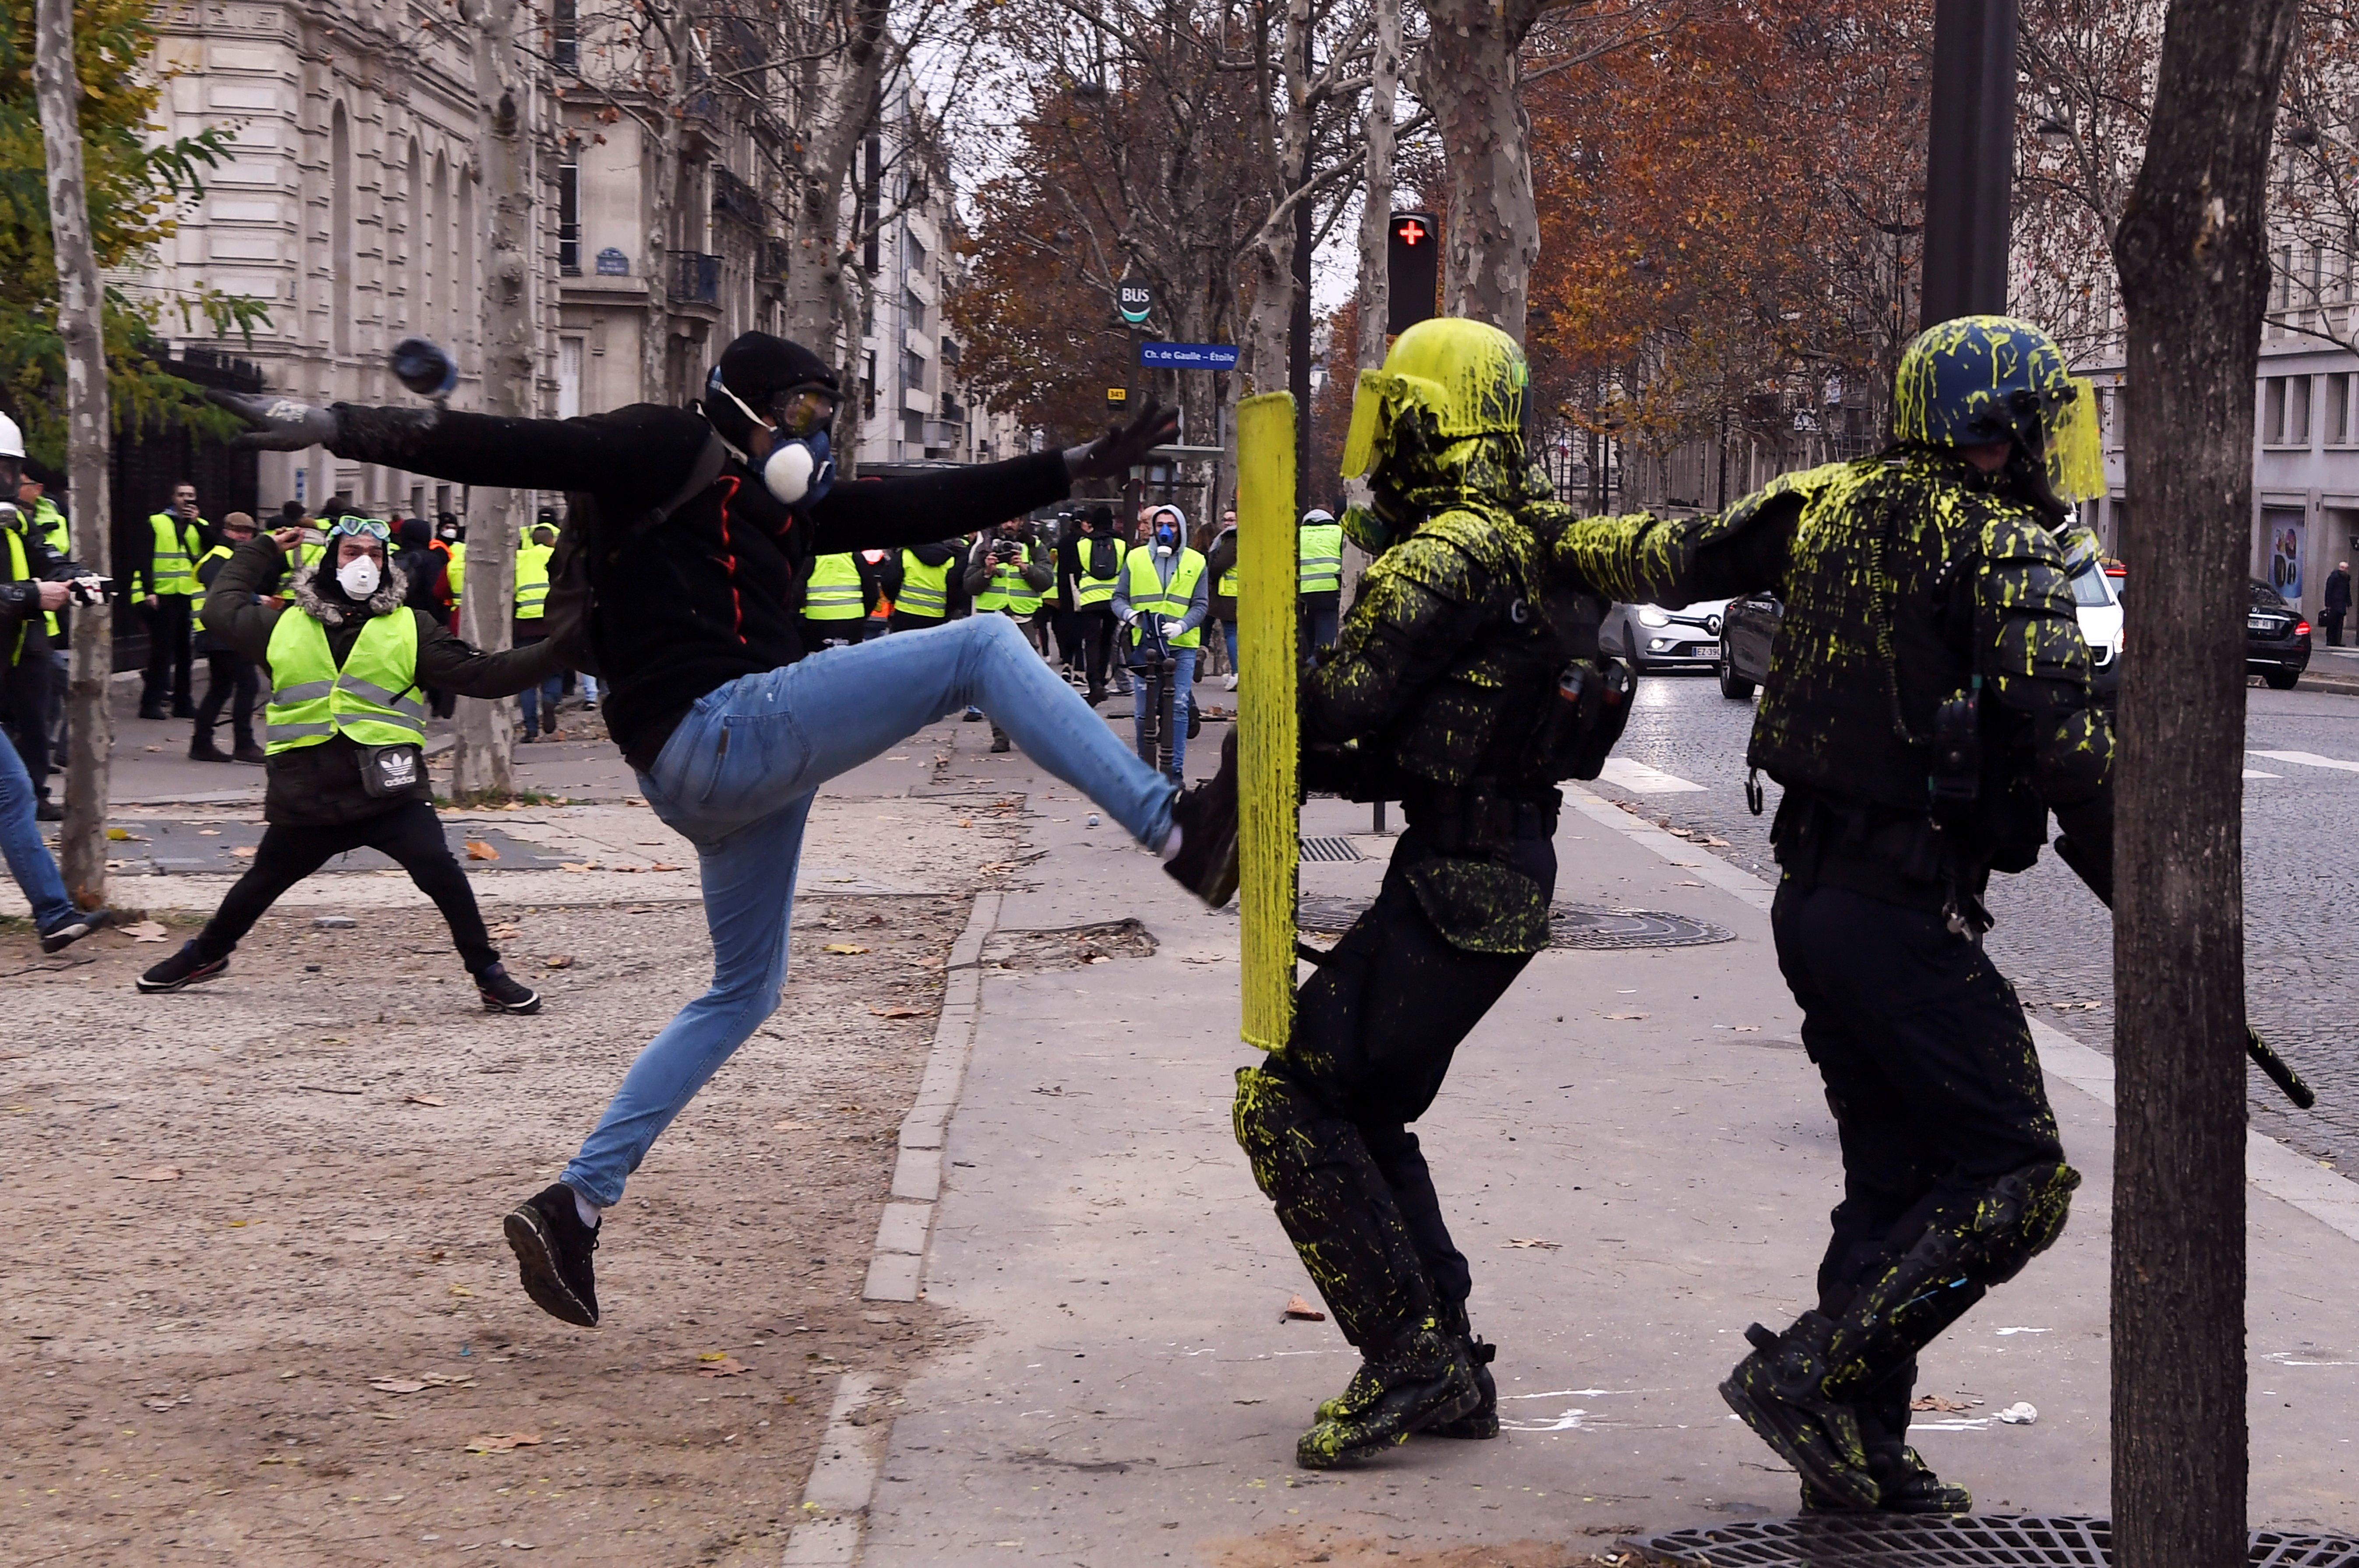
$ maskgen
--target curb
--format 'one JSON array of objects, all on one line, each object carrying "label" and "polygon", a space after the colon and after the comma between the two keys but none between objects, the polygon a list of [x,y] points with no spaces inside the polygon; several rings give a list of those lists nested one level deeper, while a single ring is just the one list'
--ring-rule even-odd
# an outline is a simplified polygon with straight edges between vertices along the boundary
[{"label": "curb", "polygon": [[975,1033],[980,1003],[980,961],[984,944],[996,925],[1004,893],[992,892],[978,894],[966,926],[948,955],[944,994],[936,1034],[916,1098],[900,1129],[897,1158],[890,1195],[882,1216],[864,1292],[864,1300],[905,1303],[919,1300],[926,1249],[941,1178],[945,1128],[955,1106]]},{"label": "curb", "polygon": [[[2247,1184],[2277,1198],[2343,1235],[2359,1241],[2359,1184],[2267,1135],[2248,1129],[2245,1168]],[[1593,821],[1620,832],[1649,850],[1766,913],[1773,900],[1774,887],[1708,850],[1680,840],[1610,802],[1575,785],[1566,785],[1566,801]],[[2112,1108],[2115,1105],[2115,1066],[2112,1057],[2035,1018],[2027,1018],[2044,1070]]]},{"label": "curb", "polygon": [[[997,923],[1004,893],[978,893],[964,929],[948,955],[944,996],[937,1030],[916,1100],[902,1125],[894,1181],[879,1224],[863,1300],[907,1303],[919,1300],[926,1251],[940,1186],[945,1128],[955,1106],[975,1033],[980,1000],[980,963],[983,946]],[[892,1422],[869,1419],[875,1385],[873,1374],[852,1371],[839,1379],[834,1405],[799,1506],[804,1517],[791,1530],[781,1568],[847,1568],[859,1558],[867,1509],[881,1470],[882,1449]]]}]

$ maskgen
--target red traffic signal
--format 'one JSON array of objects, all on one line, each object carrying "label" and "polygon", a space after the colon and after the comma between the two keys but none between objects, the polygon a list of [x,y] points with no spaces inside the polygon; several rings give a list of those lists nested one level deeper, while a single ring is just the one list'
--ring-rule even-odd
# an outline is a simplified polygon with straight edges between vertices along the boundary
[{"label": "red traffic signal", "polygon": [[1436,315],[1440,274],[1439,219],[1430,212],[1396,212],[1390,215],[1387,252],[1388,290],[1387,332],[1395,334]]}]

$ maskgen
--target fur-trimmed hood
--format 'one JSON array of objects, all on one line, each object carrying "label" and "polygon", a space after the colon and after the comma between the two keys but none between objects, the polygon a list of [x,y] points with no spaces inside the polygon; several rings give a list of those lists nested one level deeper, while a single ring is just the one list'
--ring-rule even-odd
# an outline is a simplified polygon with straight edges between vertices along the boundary
[{"label": "fur-trimmed hood", "polygon": [[[316,581],[321,561],[299,567],[289,579],[288,591],[294,603],[327,626],[342,626],[349,608],[343,601],[330,601],[321,595]],[[404,607],[408,585],[406,576],[400,566],[387,562],[380,586],[364,606],[370,619],[388,614]]]}]

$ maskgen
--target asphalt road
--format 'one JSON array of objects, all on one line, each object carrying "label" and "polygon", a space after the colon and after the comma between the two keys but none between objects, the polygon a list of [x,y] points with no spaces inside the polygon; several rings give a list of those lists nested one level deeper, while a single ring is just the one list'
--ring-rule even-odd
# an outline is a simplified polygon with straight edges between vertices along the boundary
[{"label": "asphalt road", "polygon": [[[2340,918],[2359,878],[2359,697],[2249,689],[2245,827],[2248,1011],[2255,1027],[2300,1070],[2321,1097],[2313,1112],[2295,1112],[2256,1070],[2249,1078],[2256,1127],[2342,1170],[2359,1170],[2359,1039],[2354,1039],[2353,970],[2359,958],[2343,954]],[[1634,715],[1606,773],[1593,787],[1673,827],[1727,840],[1710,849],[1759,874],[1774,877],[1767,834],[1780,792],[1765,778],[1766,814],[1756,818],[1745,807],[1744,755],[1755,703],[1725,700],[1710,676],[1653,676],[1643,678]],[[1986,939],[1993,956],[2038,1017],[2099,1050],[2110,1053],[2114,1022],[2110,916],[2050,852],[2026,874],[1995,877],[1988,902],[1997,924]]]}]

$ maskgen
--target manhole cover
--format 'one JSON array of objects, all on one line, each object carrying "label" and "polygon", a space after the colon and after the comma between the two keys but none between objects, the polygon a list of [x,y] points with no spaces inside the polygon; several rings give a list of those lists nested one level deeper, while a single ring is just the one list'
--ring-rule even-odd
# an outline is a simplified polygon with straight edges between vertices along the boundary
[{"label": "manhole cover", "polygon": [[1306,837],[1299,839],[1299,858],[1301,861],[1355,862],[1365,859],[1347,837]]},{"label": "manhole cover", "polygon": [[[2110,1563],[2110,1521],[2091,1519],[1982,1517],[1927,1519],[1876,1515],[1825,1517],[1712,1525],[1624,1542],[1653,1559],[1709,1568],[2106,1568]],[[2253,1533],[2248,1562],[2254,1568],[2359,1568],[2359,1543],[2347,1539],[2263,1530]]]},{"label": "manhole cover", "polygon": [[[1701,946],[1731,940],[1734,933],[1716,925],[1663,911],[1615,910],[1560,903],[1551,908],[1551,946],[1559,948],[1613,949]],[[1370,900],[1319,895],[1299,899],[1297,926],[1306,932],[1339,935],[1369,906]]]}]

